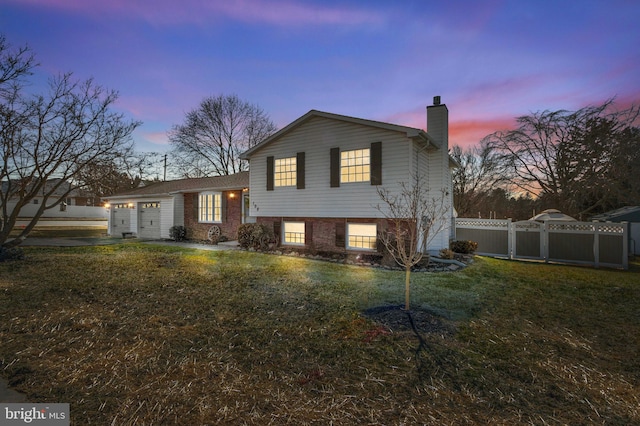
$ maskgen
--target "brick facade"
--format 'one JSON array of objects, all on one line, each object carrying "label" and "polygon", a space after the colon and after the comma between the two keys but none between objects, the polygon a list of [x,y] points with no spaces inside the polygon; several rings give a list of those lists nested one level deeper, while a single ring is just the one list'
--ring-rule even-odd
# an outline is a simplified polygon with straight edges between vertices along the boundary
[{"label": "brick facade", "polygon": [[[223,202],[222,223],[214,223],[221,228],[221,235],[230,240],[236,240],[238,228],[242,221],[242,190],[236,190],[232,191],[222,191]],[[198,200],[198,193],[184,193],[184,209],[185,215],[184,220],[187,231],[187,238],[194,240],[207,240],[208,236],[208,231],[213,224],[211,223],[199,223],[197,210]]]},{"label": "brick facade", "polygon": [[[303,222],[306,224],[305,231],[307,240],[304,247],[300,246],[289,246],[298,250],[303,250],[312,253],[358,253],[358,250],[346,249],[346,223],[377,223],[379,230],[385,220],[367,219],[325,218],[291,217],[284,218],[278,217],[258,217],[257,222],[270,226],[281,240],[281,225],[282,221]],[[363,250],[360,252],[369,254],[376,253],[368,250]],[[383,251],[378,246],[378,255]],[[281,243],[281,247],[288,247]]]}]

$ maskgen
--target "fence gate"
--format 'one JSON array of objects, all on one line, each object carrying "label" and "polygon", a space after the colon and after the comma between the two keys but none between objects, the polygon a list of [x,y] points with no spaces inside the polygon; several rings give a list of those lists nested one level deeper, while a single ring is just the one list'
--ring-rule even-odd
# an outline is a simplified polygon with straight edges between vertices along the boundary
[{"label": "fence gate", "polygon": [[513,249],[512,254],[512,258],[530,259],[543,260],[546,256],[544,232],[544,224],[536,221],[520,221],[512,224],[510,236],[512,239],[512,245]]},{"label": "fence gate", "polygon": [[511,244],[510,231],[511,219],[502,220],[492,219],[469,219],[459,218],[455,220],[455,231],[457,240],[468,240],[477,242],[478,246],[476,253],[482,255],[502,257],[510,257],[511,253]]}]

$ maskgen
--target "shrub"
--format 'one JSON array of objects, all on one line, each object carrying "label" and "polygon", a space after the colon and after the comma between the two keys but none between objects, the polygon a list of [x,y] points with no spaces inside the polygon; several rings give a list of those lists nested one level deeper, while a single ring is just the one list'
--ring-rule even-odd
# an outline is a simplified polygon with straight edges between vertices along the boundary
[{"label": "shrub", "polygon": [[15,260],[24,260],[24,252],[20,247],[5,248],[0,246],[0,262],[4,261]]},{"label": "shrub", "polygon": [[472,254],[477,250],[478,244],[477,242],[466,240],[460,240],[458,241],[452,241],[450,245],[451,250],[456,253],[465,254]]},{"label": "shrub", "polygon": [[246,223],[240,225],[238,229],[238,242],[239,246],[245,249],[249,248],[251,245],[251,237],[253,229],[255,224],[250,223]]},{"label": "shrub", "polygon": [[178,226],[172,226],[170,229],[170,237],[175,241],[182,241],[186,239],[187,231],[185,227],[177,225]]},{"label": "shrub", "polygon": [[264,224],[251,223],[249,224],[241,224],[238,230],[238,244],[243,248],[266,249],[265,242],[274,240],[274,234],[272,229],[268,226]]},{"label": "shrub", "polygon": [[454,251],[450,249],[441,249],[439,253],[439,257],[443,259],[453,259],[454,257]]}]

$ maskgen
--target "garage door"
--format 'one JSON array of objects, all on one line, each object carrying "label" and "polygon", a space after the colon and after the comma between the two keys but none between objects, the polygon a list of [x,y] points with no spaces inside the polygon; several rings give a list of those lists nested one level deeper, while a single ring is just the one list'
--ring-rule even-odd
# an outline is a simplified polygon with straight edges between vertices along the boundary
[{"label": "garage door", "polygon": [[143,203],[139,203],[139,221],[138,238],[160,239],[160,202],[145,202]]},{"label": "garage door", "polygon": [[111,231],[112,235],[117,235],[123,232],[130,232],[131,222],[131,213],[132,209],[125,203],[123,204],[112,204],[112,216]]}]

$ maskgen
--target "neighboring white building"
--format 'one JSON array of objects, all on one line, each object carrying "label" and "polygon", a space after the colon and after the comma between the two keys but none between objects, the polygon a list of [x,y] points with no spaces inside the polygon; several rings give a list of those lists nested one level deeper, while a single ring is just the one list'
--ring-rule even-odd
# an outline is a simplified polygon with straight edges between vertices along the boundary
[{"label": "neighboring white building", "polygon": [[[312,110],[240,156],[250,161],[250,215],[256,217],[258,222],[272,225],[282,244],[319,251],[342,252],[352,251],[374,252],[378,249],[377,234],[385,216],[375,207],[382,202],[376,189],[383,187],[393,192],[400,191],[400,182],[410,183],[418,175],[435,196],[445,189],[451,218],[453,214],[451,168],[454,163],[448,153],[448,108],[435,96],[434,105],[427,107],[427,132],[420,129]],[[444,229],[431,242],[429,250],[448,248],[452,222],[448,220]]]},{"label": "neighboring white building", "polygon": [[[58,203],[55,207],[45,209],[40,216],[36,224],[36,228],[90,228],[103,229],[107,227],[107,214],[101,204],[100,198],[85,189],[76,188],[70,183],[56,178],[47,180],[39,194],[33,197],[28,204],[24,205],[20,210],[15,226],[19,228],[27,226],[38,213],[44,202],[48,206]],[[15,209],[17,204],[16,196],[7,200],[6,207],[9,212]],[[0,191],[6,193],[9,188],[9,183],[5,181],[0,183]]]}]

